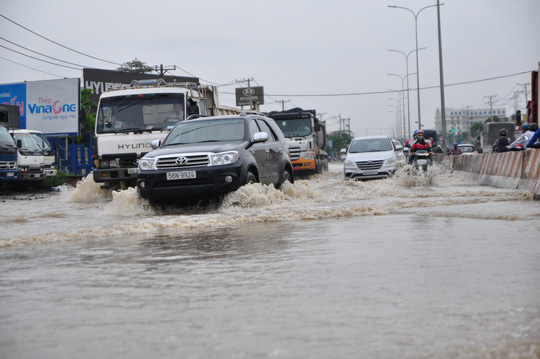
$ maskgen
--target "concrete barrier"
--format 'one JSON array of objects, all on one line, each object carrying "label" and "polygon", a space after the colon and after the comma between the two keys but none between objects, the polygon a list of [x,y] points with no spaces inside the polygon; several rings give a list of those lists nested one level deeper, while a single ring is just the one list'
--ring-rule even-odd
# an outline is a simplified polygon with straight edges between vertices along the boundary
[{"label": "concrete barrier", "polygon": [[461,171],[470,173],[471,178],[482,184],[505,188],[525,190],[534,192],[535,198],[540,197],[540,149],[535,149],[526,151],[513,151],[502,153],[488,153],[473,155],[447,156],[441,159],[444,163],[454,171]]}]

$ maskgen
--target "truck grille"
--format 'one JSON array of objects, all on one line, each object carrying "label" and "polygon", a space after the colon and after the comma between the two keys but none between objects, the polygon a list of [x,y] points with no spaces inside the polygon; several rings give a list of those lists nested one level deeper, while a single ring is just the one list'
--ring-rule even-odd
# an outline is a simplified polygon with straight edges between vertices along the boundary
[{"label": "truck grille", "polygon": [[290,147],[289,150],[290,156],[290,160],[293,161],[298,160],[300,157],[300,151],[301,153],[300,147]]},{"label": "truck grille", "polygon": [[209,159],[208,155],[187,155],[185,156],[176,156],[159,158],[157,161],[156,166],[158,169],[171,168],[182,168],[200,166],[207,166],[209,163]]},{"label": "truck grille", "polygon": [[17,162],[0,161],[0,169],[16,169],[17,167]]},{"label": "truck grille", "polygon": [[356,162],[358,168],[362,170],[375,170],[380,169],[383,163],[383,160],[378,160],[376,161],[362,161]]}]

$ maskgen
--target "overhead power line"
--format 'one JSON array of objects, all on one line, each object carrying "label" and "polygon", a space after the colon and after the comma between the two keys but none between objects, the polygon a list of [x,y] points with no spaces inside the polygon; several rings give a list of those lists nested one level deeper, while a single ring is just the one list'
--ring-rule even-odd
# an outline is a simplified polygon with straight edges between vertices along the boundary
[{"label": "overhead power line", "polygon": [[64,78],[65,76],[54,74],[37,69],[32,67],[28,66],[22,64],[5,58],[0,56],[0,58],[4,60],[30,69],[47,74],[53,76],[61,78]]},{"label": "overhead power line", "polygon": [[18,51],[14,50],[2,45],[0,45],[0,47],[4,48],[8,50],[19,54],[36,60],[58,66],[66,68],[78,70],[82,70],[82,68],[77,68],[69,66],[59,64],[48,61],[31,56]]},{"label": "overhead power line", "polygon": [[121,66],[122,64],[117,63],[106,60],[101,59],[78,51],[54,41],[47,38],[23,26],[1,14],[0,13],[0,17],[1,17],[26,30],[37,36],[42,38],[56,45],[84,56],[100,61],[116,65],[120,65]]},{"label": "overhead power line", "polygon": [[77,66],[84,67],[88,68],[89,66],[82,65],[75,63],[70,62],[55,58],[41,53],[30,49],[23,46],[17,44],[2,37],[0,37],[0,39],[1,39],[11,44],[19,47],[26,50],[39,55],[58,61],[69,64]]}]

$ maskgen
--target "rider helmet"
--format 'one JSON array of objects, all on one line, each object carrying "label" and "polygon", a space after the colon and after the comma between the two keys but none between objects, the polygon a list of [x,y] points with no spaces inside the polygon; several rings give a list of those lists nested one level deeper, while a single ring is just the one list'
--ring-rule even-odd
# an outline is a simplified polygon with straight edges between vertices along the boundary
[{"label": "rider helmet", "polygon": [[531,123],[529,127],[529,130],[533,132],[536,132],[538,129],[539,128],[537,123]]},{"label": "rider helmet", "polygon": [[528,123],[524,123],[523,125],[522,123],[521,129],[522,131],[526,131],[529,130],[530,126]]},{"label": "rider helmet", "polygon": [[499,133],[501,137],[502,136],[506,136],[507,134],[506,130],[505,129],[501,129]]},{"label": "rider helmet", "polygon": [[424,131],[421,129],[415,131],[416,135],[424,135]]}]

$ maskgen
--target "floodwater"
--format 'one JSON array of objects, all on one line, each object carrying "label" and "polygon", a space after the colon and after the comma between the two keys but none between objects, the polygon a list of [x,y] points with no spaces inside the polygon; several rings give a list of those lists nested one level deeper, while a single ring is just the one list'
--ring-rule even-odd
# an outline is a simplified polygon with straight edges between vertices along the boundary
[{"label": "floodwater", "polygon": [[540,204],[527,192],[480,186],[461,175],[435,166],[426,177],[414,178],[401,174],[391,179],[365,182],[343,182],[342,163],[331,163],[330,172],[285,186],[280,190],[256,184],[243,187],[220,202],[204,208],[154,208],[138,198],[135,189],[107,194],[88,178],[74,188],[64,187],[61,192],[0,195],[0,358],[418,358],[540,358]]}]

